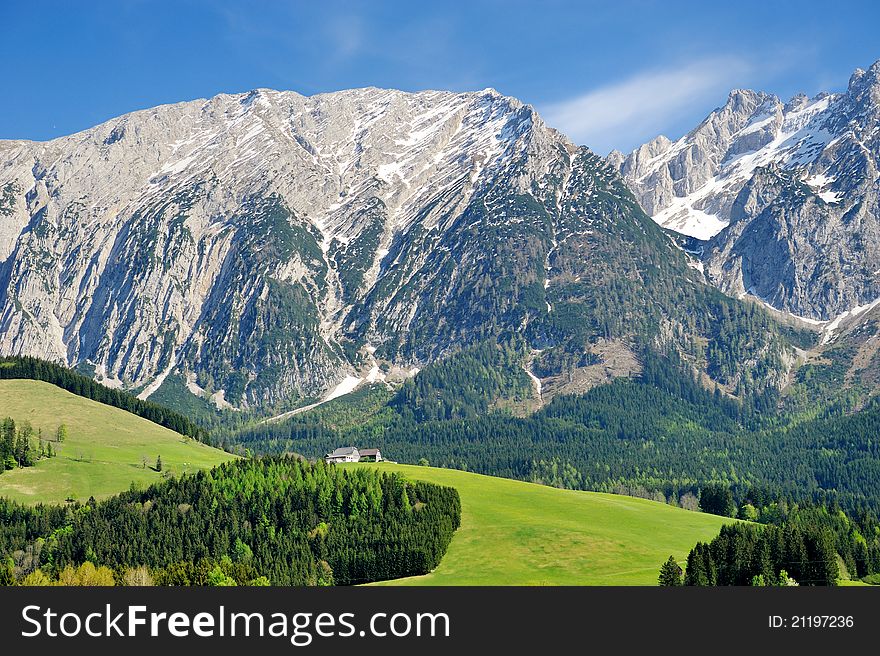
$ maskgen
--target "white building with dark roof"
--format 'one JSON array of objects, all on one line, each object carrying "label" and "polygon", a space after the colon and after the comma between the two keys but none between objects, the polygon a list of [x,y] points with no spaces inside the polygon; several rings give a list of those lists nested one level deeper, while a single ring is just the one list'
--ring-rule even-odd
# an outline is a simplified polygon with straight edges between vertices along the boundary
[{"label": "white building with dark roof", "polygon": [[346,447],[340,447],[325,456],[325,461],[329,463],[350,462],[358,462],[361,457],[359,450],[355,447],[350,446]]}]

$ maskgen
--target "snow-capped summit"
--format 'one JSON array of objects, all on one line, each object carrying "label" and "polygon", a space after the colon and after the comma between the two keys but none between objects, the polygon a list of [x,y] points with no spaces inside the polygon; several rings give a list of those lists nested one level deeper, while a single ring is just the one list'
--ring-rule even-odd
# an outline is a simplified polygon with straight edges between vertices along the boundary
[{"label": "snow-capped summit", "polygon": [[[564,231],[557,219],[524,219],[517,199],[527,197],[560,211],[578,151],[563,135],[545,126],[532,108],[493,89],[467,93],[428,91],[412,93],[368,87],[306,97],[293,92],[262,89],[153,108],[119,117],[80,133],[43,143],[0,140],[0,353],[30,354],[94,369],[97,379],[151,396],[172,373],[191,388],[236,403],[283,403],[292,396],[315,396],[373,364],[361,349],[366,342],[402,366],[411,366],[479,328],[460,316],[438,318],[439,308],[459,300],[450,289],[488,275],[486,258],[502,225],[511,240],[521,230]],[[541,273],[549,255],[535,252]],[[538,275],[525,268],[513,277]]]},{"label": "snow-capped summit", "polygon": [[816,162],[834,137],[829,130],[830,117],[834,115],[839,96],[822,94],[810,99],[801,94],[784,103],[775,96],[748,90],[733,90],[723,107],[715,110],[693,131],[673,142],[662,136],[635,150],[620,163],[620,170],[642,204],[659,224],[681,233],[701,239],[708,239],[722,230],[729,222],[733,200],[758,167],[776,163],[788,168],[807,167]]},{"label": "snow-capped summit", "polygon": [[876,263],[880,257],[880,193],[877,176],[880,160],[880,60],[866,71],[859,69],[852,76],[845,94],[821,94],[809,99],[801,93],[785,103],[773,95],[747,90],[733,90],[724,106],[712,112],[699,126],[673,143],[662,136],[624,156],[616,154],[608,160],[619,169],[647,212],[662,226],[709,243],[701,247],[708,278],[729,294],[753,294],[779,310],[816,320],[827,320],[880,297],[880,276]]}]

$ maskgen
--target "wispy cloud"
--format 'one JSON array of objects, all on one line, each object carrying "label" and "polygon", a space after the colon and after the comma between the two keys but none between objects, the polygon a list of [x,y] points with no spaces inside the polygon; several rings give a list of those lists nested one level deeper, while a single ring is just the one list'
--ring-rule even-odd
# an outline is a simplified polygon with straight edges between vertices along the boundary
[{"label": "wispy cloud", "polygon": [[577,143],[584,144],[603,154],[614,148],[629,149],[661,133],[687,109],[723,100],[730,89],[742,84],[753,70],[753,65],[743,58],[727,57],[709,59],[675,68],[645,71],[619,82],[595,89],[569,99],[539,107],[542,116],[548,124],[562,131]]},{"label": "wispy cloud", "polygon": [[351,15],[334,17],[324,25],[324,31],[331,48],[331,54],[334,59],[344,60],[358,53],[365,43],[363,22],[359,17]]}]

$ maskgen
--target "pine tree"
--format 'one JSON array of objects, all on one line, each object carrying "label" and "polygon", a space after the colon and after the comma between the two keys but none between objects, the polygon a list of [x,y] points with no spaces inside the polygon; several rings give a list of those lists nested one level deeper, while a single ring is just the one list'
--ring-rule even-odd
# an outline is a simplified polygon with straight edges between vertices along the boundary
[{"label": "pine tree", "polygon": [[787,524],[784,530],[784,539],[785,543],[784,558],[784,562],[787,570],[796,580],[801,581],[810,578],[807,573],[809,557],[802,532],[798,527]]},{"label": "pine tree", "polygon": [[660,586],[665,586],[669,587],[682,585],[682,569],[671,554],[667,561],[661,567],[658,581]]},{"label": "pine tree", "polygon": [[805,539],[810,566],[808,570],[809,574],[802,582],[810,585],[835,586],[839,577],[839,569],[833,536],[829,529],[824,529],[817,534],[810,535]]},{"label": "pine tree", "polygon": [[685,585],[692,586],[705,586],[710,585],[706,571],[706,566],[703,556],[702,543],[698,543],[691,551],[688,556],[685,578]]},{"label": "pine tree", "polygon": [[704,512],[728,517],[733,516],[736,511],[736,507],[732,493],[729,488],[721,484],[709,484],[701,488],[700,493],[700,509]]},{"label": "pine tree", "polygon": [[8,417],[5,418],[0,426],[0,454],[3,458],[0,468],[7,469],[12,469],[18,466],[18,455],[17,450],[18,446],[16,429],[14,420]]},{"label": "pine tree", "polygon": [[162,471],[162,463],[161,456],[158,456],[157,459],[155,469],[158,473]]}]

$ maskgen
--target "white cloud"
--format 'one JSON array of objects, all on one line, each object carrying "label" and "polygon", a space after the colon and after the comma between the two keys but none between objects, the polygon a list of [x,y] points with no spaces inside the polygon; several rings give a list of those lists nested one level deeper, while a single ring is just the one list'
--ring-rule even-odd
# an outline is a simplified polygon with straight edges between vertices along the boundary
[{"label": "white cloud", "polygon": [[660,134],[686,110],[692,105],[714,107],[753,70],[753,66],[743,59],[730,57],[710,59],[676,68],[643,72],[617,83],[598,88],[573,98],[538,108],[546,123],[562,131],[577,143],[587,145],[595,151],[603,154],[614,148],[627,150]]},{"label": "white cloud", "polygon": [[325,33],[329,41],[331,56],[338,60],[348,59],[359,52],[365,43],[363,24],[359,17],[353,16],[336,17],[325,25]]}]

